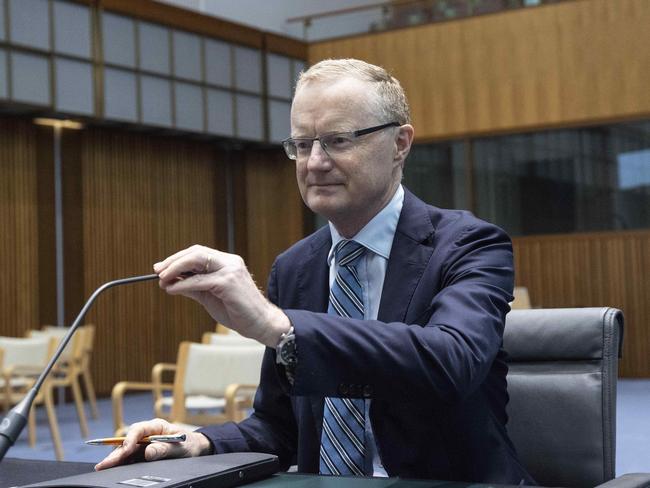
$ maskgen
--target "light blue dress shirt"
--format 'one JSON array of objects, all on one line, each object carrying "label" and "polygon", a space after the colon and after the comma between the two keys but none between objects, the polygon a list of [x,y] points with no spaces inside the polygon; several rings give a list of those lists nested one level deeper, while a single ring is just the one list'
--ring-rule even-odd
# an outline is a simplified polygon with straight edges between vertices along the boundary
[{"label": "light blue dress shirt", "polygon": [[[364,311],[364,319],[369,320],[377,319],[384,281],[389,257],[397,225],[403,204],[404,196],[404,188],[400,185],[389,203],[351,239],[365,246],[368,250],[358,266],[357,271],[363,287]],[[375,476],[388,476],[381,463],[374,439],[372,428],[369,418],[370,400],[365,402],[366,408],[365,442],[366,448],[366,473],[371,473]],[[337,266],[334,259],[334,249],[337,243],[343,239],[330,221],[329,226],[332,239],[332,247],[328,255],[330,289],[337,273]]]}]

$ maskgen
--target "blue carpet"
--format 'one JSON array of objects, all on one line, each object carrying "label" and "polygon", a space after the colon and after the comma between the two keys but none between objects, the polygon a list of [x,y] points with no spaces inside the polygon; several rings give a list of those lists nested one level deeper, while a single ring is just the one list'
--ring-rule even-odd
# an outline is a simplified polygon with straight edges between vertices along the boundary
[{"label": "blue carpet", "polygon": [[[617,424],[617,475],[634,472],[650,472],[650,457],[647,450],[650,445],[650,415],[647,410],[650,405],[650,380],[622,379],[618,383]],[[75,410],[71,403],[56,407],[66,461],[98,462],[112,449],[106,446],[86,446],[81,437]],[[30,459],[53,460],[54,456],[47,419],[43,408],[38,408],[37,419],[37,443],[35,448],[30,448],[27,441],[27,429],[7,455],[11,457]],[[152,417],[153,405],[151,395],[146,394],[128,395],[125,401],[126,422],[132,422]],[[99,400],[100,419],[94,421],[87,412],[91,438],[112,436],[113,430],[110,398]]]},{"label": "blue carpet", "polygon": [[[68,403],[61,405],[57,405],[56,410],[62,442],[65,461],[98,462],[112,450],[112,446],[89,446],[85,444],[80,431],[76,410],[73,403]],[[10,457],[26,459],[55,460],[49,425],[44,407],[37,407],[37,441],[35,447],[31,448],[28,443],[27,426],[18,440],[6,455]],[[86,414],[89,430],[89,438],[108,437],[113,436],[112,409],[110,398],[98,399],[99,418],[95,420],[91,416],[88,406],[86,402]],[[130,423],[152,417],[153,412],[153,405],[152,394],[144,394],[126,395],[124,404],[125,420]]]}]

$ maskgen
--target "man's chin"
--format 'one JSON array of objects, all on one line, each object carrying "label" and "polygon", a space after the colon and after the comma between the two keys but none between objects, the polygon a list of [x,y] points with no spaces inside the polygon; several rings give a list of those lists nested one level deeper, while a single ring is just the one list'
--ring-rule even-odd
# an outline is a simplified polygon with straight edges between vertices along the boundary
[{"label": "man's chin", "polygon": [[334,198],[330,196],[326,196],[321,194],[316,195],[310,195],[306,203],[309,208],[314,212],[328,219],[340,212],[343,205],[339,198]]}]

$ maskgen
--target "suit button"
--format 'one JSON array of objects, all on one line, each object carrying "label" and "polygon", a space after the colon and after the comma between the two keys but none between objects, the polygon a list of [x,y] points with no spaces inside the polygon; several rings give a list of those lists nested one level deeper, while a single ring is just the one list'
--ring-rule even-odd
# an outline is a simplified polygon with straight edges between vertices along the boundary
[{"label": "suit button", "polygon": [[363,388],[363,396],[366,398],[372,397],[373,389],[372,385],[365,385]]},{"label": "suit button", "polygon": [[338,389],[340,394],[345,395],[347,395],[349,390],[347,384],[341,383]]}]

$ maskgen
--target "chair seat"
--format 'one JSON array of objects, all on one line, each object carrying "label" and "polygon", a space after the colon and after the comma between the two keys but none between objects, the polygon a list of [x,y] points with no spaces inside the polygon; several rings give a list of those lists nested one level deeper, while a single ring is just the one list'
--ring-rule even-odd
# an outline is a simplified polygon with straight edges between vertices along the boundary
[{"label": "chair seat", "polygon": [[[31,379],[22,377],[12,377],[9,381],[9,386],[12,388],[26,388],[30,386],[35,382]],[[0,388],[4,388],[6,384],[5,378],[0,378]]]},{"label": "chair seat", "polygon": [[[186,398],[186,408],[192,410],[202,410],[223,409],[226,403],[224,398],[215,398],[204,395],[191,395]],[[171,409],[173,402],[173,396],[167,396],[160,399],[160,402],[163,407]]]}]

